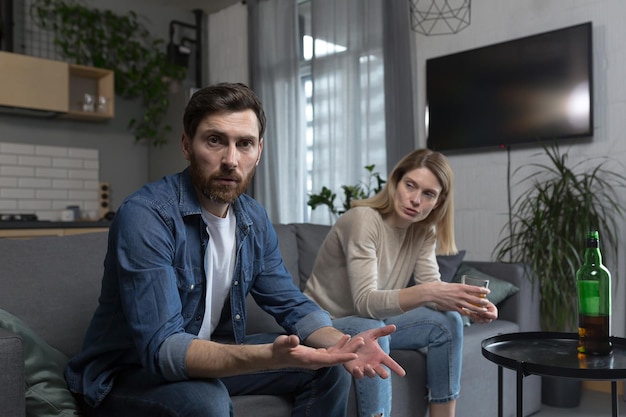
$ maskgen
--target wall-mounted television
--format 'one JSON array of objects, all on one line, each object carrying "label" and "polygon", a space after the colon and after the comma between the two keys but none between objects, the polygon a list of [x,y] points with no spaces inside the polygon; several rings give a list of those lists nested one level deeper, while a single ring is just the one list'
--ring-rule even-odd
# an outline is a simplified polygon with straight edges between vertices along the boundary
[{"label": "wall-mounted television", "polygon": [[426,112],[427,148],[439,151],[457,151],[484,148],[504,148],[516,145],[538,144],[566,139],[580,138],[591,139],[593,131],[592,54],[592,23],[588,22],[582,24],[426,60]]}]

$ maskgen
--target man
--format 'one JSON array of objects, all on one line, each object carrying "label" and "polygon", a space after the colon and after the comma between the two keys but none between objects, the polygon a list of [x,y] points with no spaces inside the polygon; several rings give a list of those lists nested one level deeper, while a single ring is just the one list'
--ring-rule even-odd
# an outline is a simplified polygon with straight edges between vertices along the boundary
[{"label": "man", "polygon": [[[377,339],[395,331],[392,325],[350,337],[333,328],[329,315],[301,293],[282,263],[276,235],[262,206],[244,193],[261,157],[266,120],[261,104],[253,92],[242,84],[217,84],[194,93],[185,110],[182,152],[191,165],[182,172],[145,186],[124,201],[111,225],[101,295],[81,352],[68,363],[66,377],[69,386],[92,416],[233,416],[230,395],[294,393],[293,416],[345,416],[351,377],[389,377],[384,365],[402,376],[405,371],[379,348]],[[285,328],[287,335],[246,335],[245,297],[248,293]]]}]

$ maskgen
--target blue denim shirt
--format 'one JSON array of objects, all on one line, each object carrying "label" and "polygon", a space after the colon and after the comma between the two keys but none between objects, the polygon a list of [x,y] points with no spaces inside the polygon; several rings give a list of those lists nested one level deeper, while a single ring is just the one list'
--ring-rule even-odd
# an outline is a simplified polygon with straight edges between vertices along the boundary
[{"label": "blue denim shirt", "polygon": [[[112,388],[117,373],[141,366],[160,378],[171,380],[187,379],[185,357],[188,346],[199,332],[205,311],[205,284],[204,257],[209,237],[187,169],[181,173],[167,177],[143,187],[122,203],[111,225],[99,303],[86,334],[81,352],[69,361],[65,373],[71,391],[82,394],[90,405],[97,406]],[[237,220],[236,241],[236,265],[229,296],[235,343],[246,343],[246,296],[250,292],[261,308],[273,315],[287,333],[297,335],[302,341],[319,328],[332,325],[329,315],[306,297],[295,285],[281,258],[276,234],[263,207],[244,193],[232,205]]]}]

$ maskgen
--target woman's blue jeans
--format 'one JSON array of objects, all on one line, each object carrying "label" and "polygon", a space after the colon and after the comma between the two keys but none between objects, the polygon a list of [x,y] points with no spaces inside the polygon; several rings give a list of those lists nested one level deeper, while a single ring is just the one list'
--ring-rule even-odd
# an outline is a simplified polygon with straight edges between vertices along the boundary
[{"label": "woman's blue jeans", "polygon": [[[334,326],[348,334],[355,335],[363,331],[389,324],[395,324],[397,329],[392,335],[378,340],[385,353],[395,349],[402,350],[418,350],[427,349],[426,361],[427,383],[429,390],[429,402],[444,403],[458,398],[460,389],[460,380],[463,333],[463,327],[460,314],[456,312],[443,312],[424,307],[420,307],[397,316],[382,320],[369,319],[353,316],[333,320]],[[378,415],[389,417],[391,410],[391,377],[384,379],[378,377],[366,378],[355,380],[356,393],[360,417],[370,417]],[[405,378],[414,377],[408,373]]]},{"label": "woman's blue jeans", "polygon": [[[233,407],[230,396],[251,394],[272,395],[290,395],[294,401],[291,415],[295,417],[345,416],[347,412],[347,405],[351,384],[351,375],[341,366],[322,368],[316,371],[297,368],[289,368],[273,371],[268,371],[217,379],[196,379],[172,382],[160,379],[141,369],[126,372],[116,377],[113,388],[99,407],[89,410],[88,415],[95,417],[144,416],[157,417],[222,417],[233,416]],[[270,342],[277,336],[271,335]]]}]

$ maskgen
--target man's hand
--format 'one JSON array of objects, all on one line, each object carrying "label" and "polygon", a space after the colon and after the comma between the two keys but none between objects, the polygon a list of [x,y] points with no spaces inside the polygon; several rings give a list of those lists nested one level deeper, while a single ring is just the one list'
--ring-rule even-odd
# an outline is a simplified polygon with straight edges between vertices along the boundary
[{"label": "man's hand", "polygon": [[386,353],[382,349],[378,343],[380,337],[388,336],[396,330],[395,325],[388,325],[380,328],[368,330],[355,336],[355,338],[361,338],[365,343],[357,350],[358,358],[344,364],[344,366],[353,377],[359,379],[365,377],[374,377],[377,375],[383,378],[389,378],[389,373],[383,365],[384,365],[399,376],[404,376],[406,373],[404,369]]},{"label": "man's hand", "polygon": [[313,348],[300,344],[299,338],[294,335],[281,335],[272,343],[272,358],[284,367],[298,367],[310,369],[316,369],[343,364],[350,361],[356,360],[359,356],[355,353],[366,344],[363,338],[358,336],[352,338],[348,335],[344,335],[336,344],[328,348]]}]

